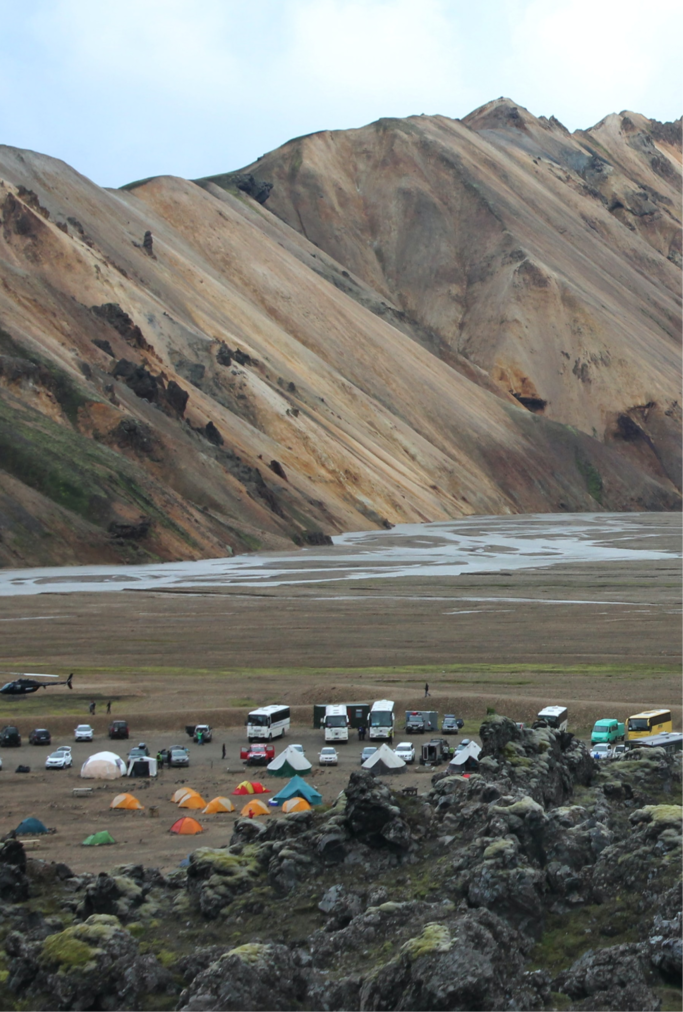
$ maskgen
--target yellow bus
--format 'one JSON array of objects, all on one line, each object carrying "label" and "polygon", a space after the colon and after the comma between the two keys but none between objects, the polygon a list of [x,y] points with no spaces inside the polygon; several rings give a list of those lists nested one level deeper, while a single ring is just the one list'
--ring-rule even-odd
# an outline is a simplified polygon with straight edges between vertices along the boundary
[{"label": "yellow bus", "polygon": [[672,719],[670,710],[651,710],[642,712],[627,718],[626,727],[626,740],[632,740],[666,732],[672,732]]}]

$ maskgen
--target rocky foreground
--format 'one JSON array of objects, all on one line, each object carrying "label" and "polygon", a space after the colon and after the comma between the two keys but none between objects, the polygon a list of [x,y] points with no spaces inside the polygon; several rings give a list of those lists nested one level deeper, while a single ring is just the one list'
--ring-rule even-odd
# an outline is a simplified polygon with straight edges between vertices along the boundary
[{"label": "rocky foreground", "polygon": [[354,772],[343,795],[328,809],[262,822],[239,819],[228,847],[193,851],[188,866],[166,873],[128,864],[101,875],[74,875],[67,866],[29,859],[20,843],[9,839],[0,850],[0,930],[4,947],[0,1005],[6,1009],[381,1010],[592,1009],[647,1010],[681,1008],[681,763],[661,750],[639,751],[598,768],[581,742],[551,729],[521,730],[506,717],[492,716],[482,726],[483,755],[479,773],[467,779],[437,772],[428,794],[403,798],[400,778],[384,784],[363,771]]}]

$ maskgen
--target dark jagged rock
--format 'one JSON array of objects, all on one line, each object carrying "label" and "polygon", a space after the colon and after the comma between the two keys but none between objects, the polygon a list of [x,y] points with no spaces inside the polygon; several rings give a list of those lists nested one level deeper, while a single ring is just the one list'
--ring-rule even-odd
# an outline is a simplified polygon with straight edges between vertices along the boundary
[{"label": "dark jagged rock", "polygon": [[153,249],[153,238],[151,230],[147,230],[144,234],[142,246],[143,251],[149,256],[154,259],[157,259]]},{"label": "dark jagged rock", "polygon": [[116,364],[112,372],[113,377],[123,379],[127,386],[139,397],[152,403],[157,403],[160,398],[160,386],[156,377],[152,375],[146,367],[132,362],[126,359],[121,359]]},{"label": "dark jagged rock", "polygon": [[142,517],[136,522],[122,522],[112,521],[108,527],[108,534],[113,538],[125,541],[134,541],[144,539],[148,534],[152,525],[152,520],[148,517]]},{"label": "dark jagged rock", "polygon": [[170,380],[166,387],[165,398],[170,407],[182,417],[185,411],[189,397],[189,393],[179,386],[175,380]]},{"label": "dark jagged rock", "polygon": [[657,1012],[661,1003],[649,987],[641,950],[637,944],[625,944],[595,951],[590,950],[585,953],[565,972],[558,976],[553,983],[553,990],[569,995],[574,1001],[582,1001],[578,1008],[609,1010],[628,1012]]},{"label": "dark jagged rock", "polygon": [[92,343],[110,357],[115,359],[115,354],[111,346],[110,342],[106,339],[98,338],[94,338]]},{"label": "dark jagged rock", "polygon": [[307,531],[302,534],[302,539],[306,545],[315,546],[321,546],[332,545],[333,543],[332,537],[320,531]]},{"label": "dark jagged rock", "polygon": [[206,425],[203,431],[209,442],[216,446],[221,446],[224,444],[224,440],[220,432],[211,420],[209,420]]},{"label": "dark jagged rock", "polygon": [[108,303],[100,305],[95,305],[90,307],[93,314],[110,325],[132,347],[148,351],[152,350],[151,346],[145,339],[139,326],[135,324],[129,315],[118,303]]},{"label": "dark jagged rock", "polygon": [[133,418],[129,417],[121,420],[111,433],[111,437],[119,447],[132,449],[137,452],[150,456],[156,448],[156,442],[151,429],[148,425]]},{"label": "dark jagged rock", "polygon": [[396,805],[391,791],[371,774],[365,771],[354,771],[351,775],[346,791],[346,802],[345,821],[350,834],[368,846],[377,848],[388,847],[405,850],[411,846],[410,829],[401,817],[401,810]]},{"label": "dark jagged rock", "polygon": [[286,481],[288,480],[284,469],[281,463],[274,459],[270,461],[268,466],[273,472],[281,478]]},{"label": "dark jagged rock", "polygon": [[230,951],[197,976],[191,985],[181,994],[178,1007],[185,1012],[205,1012],[212,1009],[240,1012],[244,1009],[276,1011],[300,1007],[308,989],[306,977],[296,964],[291,952],[285,945],[248,943]]},{"label": "dark jagged rock", "polygon": [[241,191],[246,193],[258,202],[264,204],[267,200],[273,187],[272,183],[257,178],[250,174],[239,174],[233,177],[234,185]]}]

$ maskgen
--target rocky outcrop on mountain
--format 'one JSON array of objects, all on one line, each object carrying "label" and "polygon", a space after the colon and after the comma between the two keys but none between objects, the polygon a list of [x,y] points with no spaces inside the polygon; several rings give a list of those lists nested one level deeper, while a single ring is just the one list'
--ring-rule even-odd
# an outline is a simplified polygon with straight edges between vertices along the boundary
[{"label": "rocky outcrop on mountain", "polygon": [[[436,116],[382,121],[358,131],[317,134],[291,142],[247,169],[197,183],[163,176],[114,191],[99,188],[56,158],[0,147],[0,527],[0,564],[9,566],[206,557],[310,543],[309,535],[484,514],[680,508],[680,305],[676,265],[680,260],[680,169],[676,146],[680,128],[627,113],[570,136],[556,120],[537,119],[507,100],[498,100],[459,122]],[[111,538],[109,525],[136,522],[141,512],[155,521],[145,539]],[[123,422],[146,434],[144,444],[121,436]]]},{"label": "rocky outcrop on mountain", "polygon": [[[6,1009],[171,1008],[186,1010],[418,1010],[653,1009],[676,1006],[681,997],[681,756],[645,749],[597,765],[571,736],[544,727],[526,733],[505,718],[492,715],[480,728],[485,754],[478,772],[466,777],[437,772],[427,792],[411,798],[362,770],[353,774],[343,794],[330,807],[265,821],[238,819],[227,847],[201,847],[190,855],[188,866],[165,874],[137,865],[123,865],[98,875],[75,875],[69,868],[27,858],[20,842],[8,841],[0,850],[0,880],[14,875],[21,888],[0,897],[0,939],[6,972],[0,979],[0,1000]],[[545,793],[538,786],[545,777],[553,788]]]}]

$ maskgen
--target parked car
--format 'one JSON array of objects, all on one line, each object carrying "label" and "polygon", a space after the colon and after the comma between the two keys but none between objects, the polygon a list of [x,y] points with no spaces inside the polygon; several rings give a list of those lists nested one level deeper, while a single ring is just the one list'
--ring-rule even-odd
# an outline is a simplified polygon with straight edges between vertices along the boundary
[{"label": "parked car", "polygon": [[195,725],[186,725],[185,729],[188,736],[192,738],[195,743],[205,744],[212,741],[212,730],[208,724],[199,724]]},{"label": "parked car", "polygon": [[92,727],[88,724],[80,724],[75,729],[74,735],[76,741],[92,741],[94,733]]},{"label": "parked car", "polygon": [[337,765],[339,757],[335,747],[327,746],[321,749],[319,756],[319,765]]},{"label": "parked car", "polygon": [[130,761],[139,758],[145,758],[149,756],[149,752],[146,746],[143,747],[139,746],[134,746],[128,753],[128,761]]},{"label": "parked car", "polygon": [[362,751],[360,761],[361,765],[377,750],[377,746],[365,746]]},{"label": "parked car", "polygon": [[41,729],[33,729],[29,734],[29,743],[33,745],[51,745],[51,735],[48,729],[43,728]]},{"label": "parked car", "polygon": [[303,755],[305,755],[304,747],[300,744],[293,744],[288,747],[290,747],[297,750]]},{"label": "parked car", "polygon": [[415,759],[415,748],[411,742],[400,742],[394,750],[395,754],[407,764],[414,763]]},{"label": "parked car", "polygon": [[461,741],[455,748],[455,752],[459,752],[465,748],[469,745],[471,741],[469,738],[466,738],[461,740]]},{"label": "parked car", "polygon": [[190,763],[188,750],[181,747],[173,747],[170,749],[169,760],[169,766],[174,767],[187,767]]},{"label": "parked car", "polygon": [[14,726],[5,726],[0,732],[0,746],[7,747],[17,747],[21,746],[21,736],[18,729]]},{"label": "parked car", "polygon": [[614,757],[618,757],[622,756],[628,752],[628,746],[624,743],[619,743],[615,745],[613,753]]},{"label": "parked car", "polygon": [[599,743],[591,747],[591,756],[597,760],[602,760],[610,758],[613,753],[612,746],[607,743]]},{"label": "parked car", "polygon": [[46,769],[54,768],[59,769],[67,768],[72,766],[72,758],[71,747],[67,746],[61,746],[47,757],[45,764]]},{"label": "parked car", "polygon": [[0,757],[0,770],[2,770],[2,760]]},{"label": "parked car", "polygon": [[123,720],[115,720],[110,723],[108,731],[108,735],[110,739],[129,739],[129,727],[127,721]]},{"label": "parked car", "polygon": [[458,734],[460,729],[464,726],[464,721],[452,714],[446,714],[444,716],[441,729],[443,734]]},{"label": "parked car", "polygon": [[240,759],[249,766],[265,766],[275,758],[275,747],[271,744],[257,743],[253,743],[247,746],[243,746],[240,751]]}]

